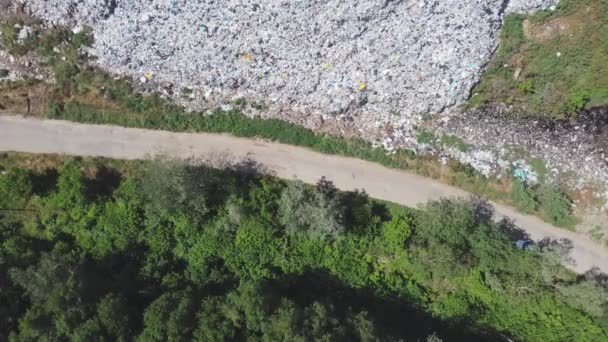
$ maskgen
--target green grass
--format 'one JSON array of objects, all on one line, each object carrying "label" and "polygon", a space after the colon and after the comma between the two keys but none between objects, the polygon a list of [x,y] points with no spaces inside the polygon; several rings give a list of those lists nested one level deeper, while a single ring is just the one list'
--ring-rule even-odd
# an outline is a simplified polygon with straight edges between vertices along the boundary
[{"label": "green grass", "polygon": [[[554,117],[574,116],[583,109],[592,107],[608,105],[608,2],[603,0],[568,0],[560,2],[556,11],[544,11],[526,18],[522,16],[512,15],[506,17],[501,34],[500,46],[484,74],[481,82],[474,90],[470,103],[472,107],[502,103],[513,105],[516,110],[532,115],[548,115]],[[551,33],[540,39],[538,33],[547,31],[541,28],[558,27],[558,23],[567,29],[559,34]],[[523,26],[525,19],[529,22],[531,36],[526,36]],[[515,73],[519,68],[519,76],[515,79]]]},{"label": "green grass", "polygon": [[437,137],[435,133],[427,129],[423,128],[424,129],[420,129],[416,136],[417,141],[419,144],[423,144],[434,145],[437,139]]},{"label": "green grass", "polygon": [[601,241],[603,238],[605,234],[602,227],[598,225],[596,225],[591,231],[591,236],[593,240],[597,241]]},{"label": "green grass", "polygon": [[464,142],[462,139],[454,135],[447,134],[442,136],[441,141],[442,145],[446,145],[449,146],[454,147],[460,151],[463,152],[467,152],[471,150],[473,146]]},{"label": "green grass", "polygon": [[54,103],[49,113],[50,118],[67,120],[87,123],[110,124],[128,127],[135,127],[184,132],[195,132],[228,133],[242,137],[267,139],[287,144],[302,146],[324,153],[336,154],[368,160],[380,163],[387,166],[398,168],[409,168],[409,164],[415,160],[416,156],[413,152],[403,150],[391,155],[387,154],[383,149],[373,147],[369,142],[359,139],[343,139],[326,135],[316,134],[310,130],[278,119],[259,119],[246,117],[238,110],[225,111],[218,109],[211,115],[207,115],[186,113],[178,107],[165,103],[157,97],[147,98],[142,97],[130,99],[126,109],[133,112],[125,112],[125,108],[103,108],[75,101],[70,101],[63,103]]},{"label": "green grass", "polygon": [[18,40],[18,35],[21,28],[15,26],[16,23],[11,22],[0,25],[0,31],[2,34],[0,38],[0,46],[13,55],[21,56],[34,49],[36,45],[36,33],[37,32],[33,31],[31,36],[26,39],[22,41]]}]

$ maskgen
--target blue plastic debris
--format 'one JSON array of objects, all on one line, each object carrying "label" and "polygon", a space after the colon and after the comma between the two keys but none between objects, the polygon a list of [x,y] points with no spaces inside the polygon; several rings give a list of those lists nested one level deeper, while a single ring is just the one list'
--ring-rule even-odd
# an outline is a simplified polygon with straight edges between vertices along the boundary
[{"label": "blue plastic debris", "polygon": [[518,160],[513,163],[514,169],[513,176],[518,179],[525,183],[536,183],[538,180],[538,175],[536,172],[532,171],[532,167],[528,164],[527,164],[525,160]]},{"label": "blue plastic debris", "polygon": [[515,244],[517,248],[524,250],[529,250],[533,245],[534,247],[534,241],[529,239],[525,240],[517,240]]}]

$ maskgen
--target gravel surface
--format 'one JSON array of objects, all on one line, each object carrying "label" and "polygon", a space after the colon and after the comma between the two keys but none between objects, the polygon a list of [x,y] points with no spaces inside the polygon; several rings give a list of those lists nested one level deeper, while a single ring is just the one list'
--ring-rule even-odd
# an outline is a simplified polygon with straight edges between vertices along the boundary
[{"label": "gravel surface", "polygon": [[[0,151],[15,151],[35,153],[64,153],[69,155],[98,156],[121,159],[140,159],[162,154],[177,158],[198,158],[228,153],[238,160],[251,158],[279,177],[287,179],[297,178],[305,182],[315,184],[322,175],[335,182],[336,186],[343,190],[363,189],[373,197],[412,207],[430,200],[443,197],[468,196],[466,192],[418,175],[384,167],[377,164],[356,159],[318,153],[305,148],[215,134],[190,134],[96,125],[86,125],[62,121],[25,119],[18,117],[0,116]],[[579,234],[552,226],[536,217],[520,214],[511,208],[494,203],[496,218],[509,217],[536,241],[546,237],[571,240],[570,256],[576,263],[566,265],[577,272],[584,272],[597,265],[604,272],[608,271],[608,250]]]}]

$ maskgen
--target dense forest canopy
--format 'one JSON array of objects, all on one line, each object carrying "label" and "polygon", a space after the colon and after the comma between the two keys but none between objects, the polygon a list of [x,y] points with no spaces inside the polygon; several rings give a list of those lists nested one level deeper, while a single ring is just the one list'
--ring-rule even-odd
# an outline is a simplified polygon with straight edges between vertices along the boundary
[{"label": "dense forest canopy", "polygon": [[431,202],[416,210],[373,201],[363,192],[340,192],[325,178],[314,187],[258,174],[246,163],[217,170],[185,162],[129,162],[120,172],[107,161],[66,160],[58,169],[39,171],[12,166],[4,168],[0,180],[0,340],[19,341],[216,341],[227,340],[300,341],[449,341],[453,340],[604,341],[608,338],[608,294],[606,279],[596,275],[576,276],[560,265],[560,245],[549,241],[529,250],[518,249],[512,242],[517,231],[507,222],[493,223],[491,209],[479,200],[444,200]]}]

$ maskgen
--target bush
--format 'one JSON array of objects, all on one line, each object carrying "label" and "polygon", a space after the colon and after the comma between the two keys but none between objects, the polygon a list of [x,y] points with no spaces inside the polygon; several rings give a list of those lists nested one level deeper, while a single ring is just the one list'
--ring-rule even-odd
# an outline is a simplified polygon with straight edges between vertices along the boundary
[{"label": "bush", "polygon": [[0,175],[0,209],[20,209],[24,207],[32,193],[33,187],[30,175],[27,171],[20,169],[14,169]]},{"label": "bush", "polygon": [[532,213],[536,211],[538,207],[538,202],[535,196],[534,191],[521,181],[515,178],[512,183],[511,188],[510,195],[513,202],[517,208],[521,211],[525,213]]},{"label": "bush", "polygon": [[578,89],[570,94],[568,97],[566,107],[569,114],[574,114],[584,109],[586,105],[591,99],[589,92],[585,90]]},{"label": "bush", "polygon": [[303,233],[318,238],[338,238],[344,233],[345,228],[341,221],[342,211],[338,198],[335,196],[329,196],[319,191],[313,190],[301,182],[293,182],[284,190],[279,202],[280,221],[284,225],[287,232],[292,235]]},{"label": "bush", "polygon": [[556,225],[562,226],[567,225],[572,221],[572,217],[571,202],[567,195],[552,186],[547,185],[540,189],[540,208],[543,214],[548,221]]}]

